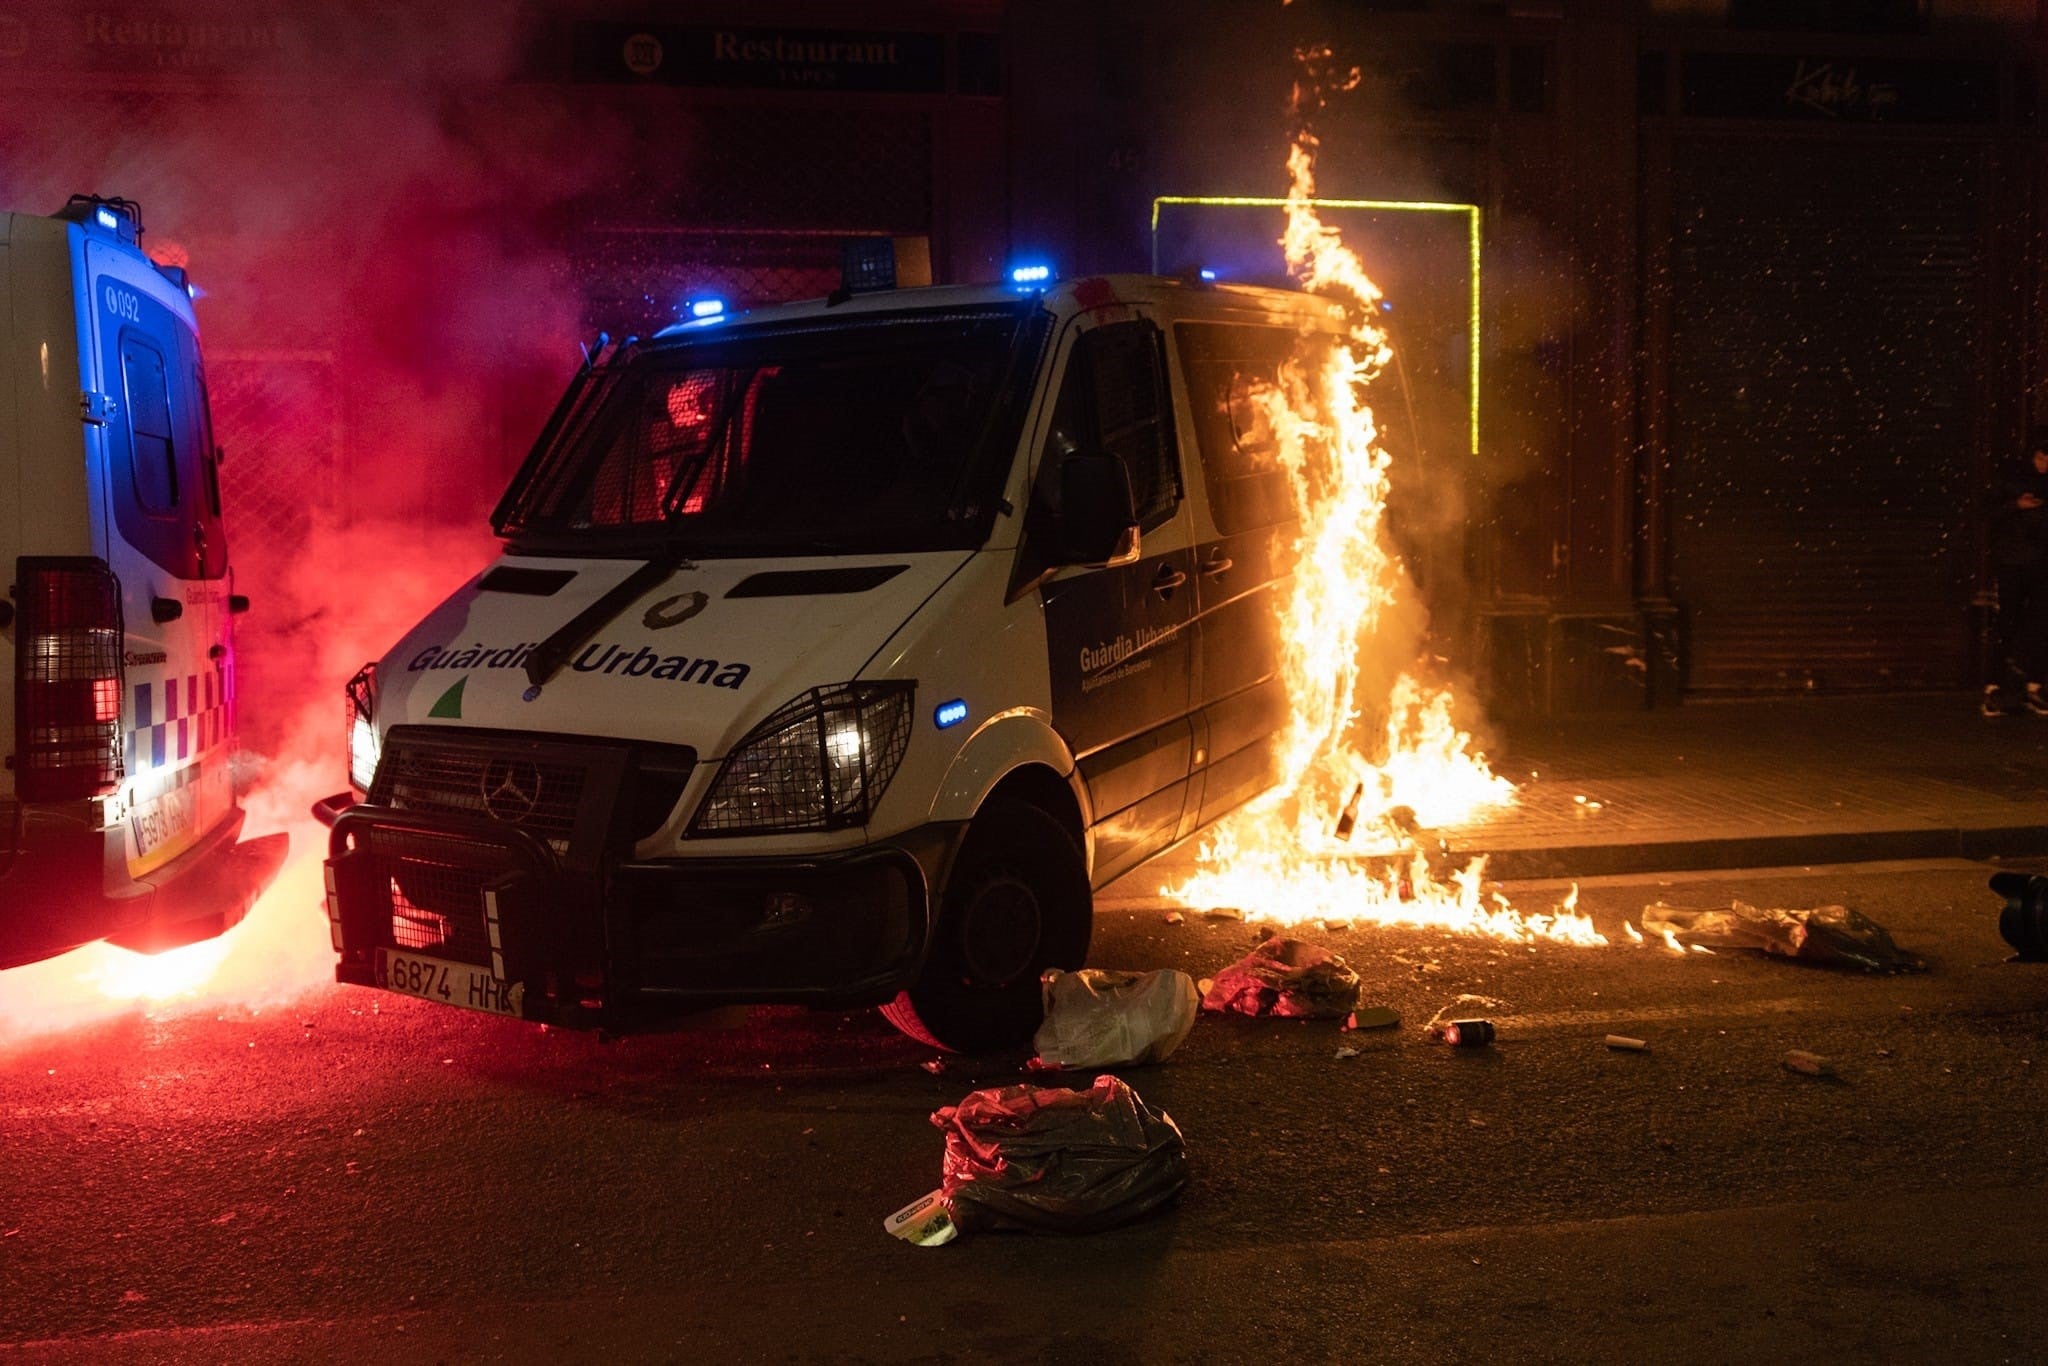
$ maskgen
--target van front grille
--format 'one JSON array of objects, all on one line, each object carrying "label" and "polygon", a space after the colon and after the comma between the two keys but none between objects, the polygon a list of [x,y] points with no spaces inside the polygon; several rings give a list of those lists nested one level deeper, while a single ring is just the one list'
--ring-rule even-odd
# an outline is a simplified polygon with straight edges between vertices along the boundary
[{"label": "van front grille", "polygon": [[474,744],[450,743],[394,729],[378,764],[369,801],[403,810],[484,817],[520,828],[548,843],[559,854],[567,853],[581,810],[589,770],[567,759],[534,757],[510,746],[492,748]]}]

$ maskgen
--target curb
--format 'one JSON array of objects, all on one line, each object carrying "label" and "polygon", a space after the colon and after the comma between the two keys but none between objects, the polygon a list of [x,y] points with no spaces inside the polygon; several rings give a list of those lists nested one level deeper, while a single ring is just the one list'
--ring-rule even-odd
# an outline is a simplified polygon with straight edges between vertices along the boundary
[{"label": "curb", "polygon": [[2008,856],[2048,855],[2048,824],[1968,828],[1918,828],[1884,831],[1859,831],[1539,848],[1510,848],[1490,851],[1476,847],[1454,847],[1448,852],[1459,860],[1485,856],[1488,879],[1509,880],[1647,873],[1945,858],[1987,859]]}]

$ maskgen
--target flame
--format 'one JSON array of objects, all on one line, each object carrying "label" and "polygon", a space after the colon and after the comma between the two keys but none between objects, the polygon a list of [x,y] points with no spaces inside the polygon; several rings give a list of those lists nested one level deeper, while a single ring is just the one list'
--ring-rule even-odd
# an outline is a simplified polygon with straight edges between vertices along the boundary
[{"label": "flame", "polygon": [[156,1002],[191,994],[211,979],[227,955],[229,946],[223,937],[152,955],[126,953],[115,949],[88,959],[80,976],[110,1001],[140,1000]]},{"label": "flame", "polygon": [[[1198,849],[1196,873],[1168,894],[1195,905],[1237,905],[1287,923],[1319,919],[1430,927],[1519,941],[1548,940],[1589,946],[1607,942],[1576,908],[1577,890],[1548,914],[1523,911],[1482,887],[1483,859],[1452,868],[1423,848],[1417,829],[1463,823],[1514,801],[1514,785],[1493,772],[1469,733],[1456,725],[1454,692],[1399,667],[1420,642],[1398,624],[1415,616],[1414,590],[1387,528],[1390,458],[1364,393],[1393,356],[1389,338],[1378,322],[1382,295],[1360,260],[1315,209],[1317,139],[1304,123],[1287,154],[1289,185],[1282,245],[1292,275],[1307,290],[1344,304],[1347,335],[1324,351],[1301,350],[1255,398],[1291,487],[1299,526],[1291,591],[1281,608],[1282,672],[1292,700],[1276,788],[1220,825]],[[1294,88],[1294,112],[1304,121],[1320,98],[1328,50],[1303,52],[1304,77]],[[1382,717],[1369,752],[1358,741]],[[1392,680],[1366,679],[1367,663]]]}]

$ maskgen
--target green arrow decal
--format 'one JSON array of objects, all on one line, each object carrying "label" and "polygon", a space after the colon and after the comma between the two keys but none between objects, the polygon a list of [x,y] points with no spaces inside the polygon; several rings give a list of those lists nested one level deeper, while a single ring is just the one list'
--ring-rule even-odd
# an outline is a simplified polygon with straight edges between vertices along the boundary
[{"label": "green arrow decal", "polygon": [[433,718],[460,719],[462,715],[462,698],[468,675],[464,675],[453,684],[433,705],[428,715]]}]

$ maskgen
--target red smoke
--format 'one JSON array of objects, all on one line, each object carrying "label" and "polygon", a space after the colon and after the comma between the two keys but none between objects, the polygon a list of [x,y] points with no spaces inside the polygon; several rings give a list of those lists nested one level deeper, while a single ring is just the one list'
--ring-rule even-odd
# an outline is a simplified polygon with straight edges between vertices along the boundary
[{"label": "red smoke", "polygon": [[[294,853],[277,886],[223,945],[197,946],[154,966],[103,946],[0,976],[0,1037],[105,1013],[152,979],[199,978],[205,996],[259,1005],[332,978],[317,870],[325,833],[304,814],[312,800],[345,786],[340,701],[344,681],[491,555],[486,513],[548,410],[575,360],[582,304],[560,245],[590,195],[616,179],[628,137],[557,88],[509,83],[532,36],[506,20],[506,7],[439,5],[408,11],[293,10],[294,33],[332,46],[317,78],[288,82],[202,74],[139,91],[56,71],[0,92],[0,208],[49,213],[75,191],[124,196],[141,202],[151,254],[187,266],[202,292],[198,308],[220,443],[236,587],[255,603],[237,627],[249,832],[290,829]],[[16,13],[30,33],[77,21],[55,7]]]}]

